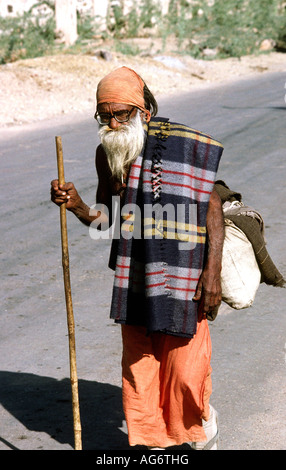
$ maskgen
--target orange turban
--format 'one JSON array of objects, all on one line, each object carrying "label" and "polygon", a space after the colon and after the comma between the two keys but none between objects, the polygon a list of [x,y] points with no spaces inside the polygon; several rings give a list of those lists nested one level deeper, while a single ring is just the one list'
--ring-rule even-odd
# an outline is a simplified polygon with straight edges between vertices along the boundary
[{"label": "orange turban", "polygon": [[111,72],[100,81],[97,88],[97,105],[103,103],[120,103],[130,105],[138,108],[148,115],[150,119],[150,111],[145,109],[144,96],[144,82],[135,71],[127,67],[123,66]]}]

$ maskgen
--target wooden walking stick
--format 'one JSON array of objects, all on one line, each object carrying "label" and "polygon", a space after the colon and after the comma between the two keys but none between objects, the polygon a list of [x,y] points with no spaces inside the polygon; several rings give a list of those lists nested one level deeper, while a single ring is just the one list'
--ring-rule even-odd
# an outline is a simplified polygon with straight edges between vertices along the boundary
[{"label": "wooden walking stick", "polygon": [[[74,319],[73,310],[70,279],[69,264],[68,239],[67,233],[66,212],[66,205],[65,203],[60,206],[61,235],[62,249],[62,261],[64,281],[67,315],[67,319],[69,342],[70,374],[72,397],[73,420],[74,432],[75,450],[82,450],[80,412],[79,407],[78,384],[76,360],[75,333]],[[63,159],[62,142],[61,137],[56,136],[56,143],[58,175],[59,184],[65,184]]]}]

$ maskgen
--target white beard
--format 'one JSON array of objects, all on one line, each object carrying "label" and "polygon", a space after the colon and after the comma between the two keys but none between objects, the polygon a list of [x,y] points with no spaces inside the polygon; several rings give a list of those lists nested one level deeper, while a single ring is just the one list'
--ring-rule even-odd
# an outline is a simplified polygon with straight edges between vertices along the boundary
[{"label": "white beard", "polygon": [[122,181],[125,174],[129,167],[139,155],[143,147],[144,141],[144,129],[139,110],[135,117],[126,124],[121,126],[116,130],[111,129],[108,125],[100,126],[99,131],[99,135],[104,149],[107,156],[108,163],[110,167],[113,176]]}]

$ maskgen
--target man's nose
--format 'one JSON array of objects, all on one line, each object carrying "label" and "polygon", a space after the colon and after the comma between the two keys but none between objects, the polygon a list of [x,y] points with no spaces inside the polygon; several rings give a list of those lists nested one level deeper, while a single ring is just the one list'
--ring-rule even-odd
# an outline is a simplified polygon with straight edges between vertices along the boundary
[{"label": "man's nose", "polygon": [[114,117],[115,116],[112,116],[110,122],[109,127],[112,129],[116,129],[121,126],[121,123],[118,122]]}]

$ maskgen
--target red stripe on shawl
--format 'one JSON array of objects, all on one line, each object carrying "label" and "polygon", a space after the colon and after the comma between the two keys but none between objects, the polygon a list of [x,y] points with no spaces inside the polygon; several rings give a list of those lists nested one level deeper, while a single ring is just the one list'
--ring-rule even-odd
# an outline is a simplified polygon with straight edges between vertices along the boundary
[{"label": "red stripe on shawl", "polygon": [[155,284],[146,285],[146,288],[150,288],[159,286],[163,286],[167,284],[164,282],[163,283],[159,283]]},{"label": "red stripe on shawl", "polygon": [[[164,169],[163,168],[162,173],[178,175],[183,176],[185,176],[191,179],[194,179],[199,181],[203,181],[207,183],[211,183],[211,184],[215,181],[213,180],[206,179],[193,175],[189,174],[185,172],[176,171],[166,170]],[[150,170],[148,169],[144,169],[145,172],[150,172]]]},{"label": "red stripe on shawl", "polygon": [[[175,186],[180,187],[184,187],[195,191],[201,193],[207,194],[211,194],[211,191],[206,191],[201,189],[195,188],[189,185],[181,184],[177,183],[173,183],[162,180],[161,183],[162,184]],[[143,183],[146,184],[150,184],[150,181],[146,180],[144,180]]]},{"label": "red stripe on shawl", "polygon": [[168,275],[169,278],[173,278],[178,279],[190,281],[197,281],[200,279],[198,278],[187,277],[172,275]]},{"label": "red stripe on shawl", "polygon": [[174,287],[167,285],[169,286],[165,286],[172,290],[176,290],[190,292],[195,292],[196,290],[197,289],[192,289],[182,288]]}]

